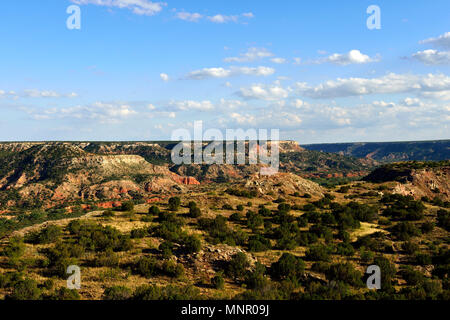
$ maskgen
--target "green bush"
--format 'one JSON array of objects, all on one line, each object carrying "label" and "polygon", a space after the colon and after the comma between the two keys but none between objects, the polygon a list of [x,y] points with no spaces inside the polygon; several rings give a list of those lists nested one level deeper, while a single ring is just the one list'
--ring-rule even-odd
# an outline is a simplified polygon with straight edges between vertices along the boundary
[{"label": "green bush", "polygon": [[134,203],[131,201],[127,201],[123,203],[122,204],[120,210],[124,212],[133,212],[134,210]]},{"label": "green bush", "polygon": [[199,252],[202,248],[201,241],[198,237],[193,235],[189,235],[189,236],[184,237],[182,243],[182,252],[186,254],[190,254]]},{"label": "green bush", "polygon": [[38,285],[36,281],[29,279],[24,279],[26,280],[21,280],[15,283],[13,287],[12,293],[8,296],[7,295],[7,299],[16,300],[40,300],[41,298],[41,291],[38,287]]},{"label": "green bush", "polygon": [[197,207],[193,207],[192,209],[192,206],[189,210],[189,216],[192,218],[198,218],[202,216],[202,214],[201,209]]},{"label": "green bush", "polygon": [[159,246],[159,250],[160,250],[163,257],[167,259],[168,258],[170,258],[173,254],[174,245],[172,242],[168,241],[163,241]]},{"label": "green bush", "polygon": [[244,253],[240,252],[236,254],[235,254],[229,262],[226,271],[227,275],[235,279],[235,280],[244,278],[248,268],[250,267],[250,264],[247,257]]},{"label": "green bush", "polygon": [[179,197],[171,197],[168,202],[169,208],[170,211],[174,211],[174,212],[178,211],[181,204],[181,201]]},{"label": "green bush", "polygon": [[223,289],[224,287],[225,282],[223,277],[222,274],[218,274],[212,278],[211,283],[214,288],[218,290]]},{"label": "green bush", "polygon": [[138,260],[138,261],[135,266],[135,272],[147,278],[150,278],[156,275],[158,271],[157,262],[154,258],[148,257],[143,257]]},{"label": "green bush", "polygon": [[337,281],[341,281],[350,285],[358,287],[362,287],[363,285],[362,279],[363,275],[358,271],[354,268],[352,264],[347,262],[348,263],[340,263],[331,265],[325,273],[328,280]]},{"label": "green bush", "polygon": [[149,214],[155,216],[159,216],[160,212],[160,210],[157,206],[153,205],[149,208]]},{"label": "green bush", "polygon": [[10,263],[15,264],[16,264],[18,259],[25,253],[25,249],[26,247],[23,241],[23,238],[19,237],[14,237],[9,240],[9,241],[6,247],[4,248],[3,253],[6,257],[8,257]]},{"label": "green bush", "polygon": [[279,260],[271,265],[271,275],[276,279],[281,280],[288,279],[297,281],[304,273],[305,268],[305,264],[303,260],[289,253],[283,253]]},{"label": "green bush", "polygon": [[71,301],[80,300],[81,298],[79,294],[76,290],[72,290],[64,287],[61,287],[49,296],[45,298],[49,300],[67,301]]},{"label": "green bush", "polygon": [[330,252],[329,248],[323,245],[316,245],[309,247],[309,248],[306,253],[306,259],[310,260],[311,261],[323,261],[328,262],[330,259]]},{"label": "green bush", "polygon": [[131,299],[133,295],[131,289],[128,288],[124,286],[112,286],[114,287],[109,287],[104,290],[103,296],[103,300],[111,300],[116,301],[123,300],[127,300]]}]

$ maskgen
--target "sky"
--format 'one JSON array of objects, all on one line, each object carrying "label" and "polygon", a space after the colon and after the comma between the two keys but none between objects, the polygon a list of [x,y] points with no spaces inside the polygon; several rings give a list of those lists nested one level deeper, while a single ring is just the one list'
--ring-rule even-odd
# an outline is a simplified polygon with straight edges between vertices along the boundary
[{"label": "sky", "polygon": [[[0,2],[0,141],[82,140],[117,141],[169,140],[176,129],[192,130],[194,121],[203,121],[203,129],[280,129],[280,139],[295,140],[302,144],[315,143],[393,141],[450,139],[450,4],[449,0],[415,1],[350,0],[346,1],[248,0],[169,0],[165,1],[135,0],[5,0]],[[367,10],[372,5],[379,7],[379,16],[373,16],[378,11]]]}]

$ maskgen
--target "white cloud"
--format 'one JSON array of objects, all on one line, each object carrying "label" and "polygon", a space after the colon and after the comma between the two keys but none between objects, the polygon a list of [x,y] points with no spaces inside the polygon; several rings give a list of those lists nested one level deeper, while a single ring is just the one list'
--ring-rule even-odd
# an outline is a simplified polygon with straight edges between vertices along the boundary
[{"label": "white cloud", "polygon": [[91,4],[101,6],[110,7],[120,8],[118,9],[126,8],[130,10],[135,14],[140,15],[146,15],[150,16],[159,13],[167,4],[163,2],[154,2],[147,0],[70,0],[74,3],[80,5],[87,5]]},{"label": "white cloud", "polygon": [[225,78],[233,76],[243,75],[258,76],[267,76],[271,75],[275,73],[275,69],[268,67],[261,66],[257,67],[232,67],[228,69],[222,68],[221,67],[217,68],[206,68],[190,72],[186,77],[188,79],[197,80],[201,80],[209,78]]},{"label": "white cloud", "polygon": [[224,59],[225,62],[250,62],[261,59],[274,56],[272,55],[274,54],[264,48],[259,48],[251,47],[253,48],[249,48],[247,52],[242,54],[241,53],[239,57],[229,57]]},{"label": "white cloud", "polygon": [[169,108],[172,108],[178,111],[210,111],[215,109],[215,108],[212,102],[208,100],[200,101],[188,100],[184,100],[186,101],[173,101],[169,102]]},{"label": "white cloud", "polygon": [[6,92],[2,90],[0,90],[0,97],[7,98],[17,99],[22,98],[74,98],[78,96],[75,92],[70,93],[66,94],[67,93],[61,93],[51,90],[50,90],[27,89],[23,91],[18,93],[14,91],[10,91]]},{"label": "white cloud", "polygon": [[330,63],[338,65],[361,64],[363,64],[371,62],[375,62],[379,60],[378,58],[372,58],[367,55],[362,53],[358,50],[352,50],[347,53],[343,54],[335,53],[328,56],[328,57],[311,60],[308,62],[314,64]]},{"label": "white cloud", "polygon": [[197,22],[204,17],[202,15],[198,13],[180,12],[178,12],[175,17],[181,20],[192,22]]},{"label": "white cloud", "polygon": [[421,44],[430,44],[436,47],[449,48],[450,48],[450,32],[447,32],[435,38],[431,38],[418,42]]},{"label": "white cloud", "polygon": [[438,100],[444,100],[442,101],[450,100],[450,90],[442,90],[444,91],[425,92],[421,92],[420,95],[421,97],[429,99]]},{"label": "white cloud", "polygon": [[297,82],[296,87],[297,93],[301,95],[313,98],[327,98],[344,97],[364,95],[377,94],[397,93],[416,92],[420,94],[450,90],[450,77],[442,74],[412,75],[414,74],[399,74],[391,73],[384,76],[376,78],[338,78],[337,80],[324,82],[316,86],[311,86],[303,82]]},{"label": "white cloud", "polygon": [[169,81],[170,79],[168,75],[164,73],[161,73],[160,76],[161,80],[165,82]]},{"label": "white cloud", "polygon": [[286,63],[286,59],[282,58],[274,58],[270,60],[274,63],[281,64],[282,64]]},{"label": "white cloud", "polygon": [[298,64],[297,65],[301,64],[302,60],[300,57],[295,57],[294,59],[293,57],[294,63],[294,64]]},{"label": "white cloud", "polygon": [[230,15],[218,14],[211,16],[205,16],[199,13],[193,13],[182,11],[176,13],[175,18],[189,22],[198,22],[203,19],[207,20],[214,23],[221,24],[232,22],[237,23],[242,19],[240,18],[249,19],[254,18],[254,14],[250,12],[237,15]]},{"label": "white cloud", "polygon": [[450,64],[450,51],[439,51],[431,49],[427,49],[429,50],[420,51],[412,55],[413,58],[418,60],[427,65],[445,65]]},{"label": "white cloud", "polygon": [[116,123],[123,119],[133,115],[138,114],[132,107],[126,104],[116,103],[95,102],[95,103],[88,105],[81,105],[65,108],[50,108],[42,110],[28,109],[24,110],[27,112],[34,118],[38,120],[70,118],[75,119],[95,120],[104,123]]},{"label": "white cloud", "polygon": [[246,99],[254,99],[272,101],[288,98],[289,94],[289,90],[279,86],[281,85],[277,82],[272,85],[255,84],[247,88],[241,88],[237,94],[242,97]]}]

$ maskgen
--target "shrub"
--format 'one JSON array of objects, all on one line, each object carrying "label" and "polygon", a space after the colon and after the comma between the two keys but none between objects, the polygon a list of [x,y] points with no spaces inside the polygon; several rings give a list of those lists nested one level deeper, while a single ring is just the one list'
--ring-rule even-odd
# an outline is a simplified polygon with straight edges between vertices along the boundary
[{"label": "shrub", "polygon": [[260,227],[264,224],[264,219],[259,215],[251,211],[248,211],[246,215],[247,219],[247,226],[253,230],[254,230]]},{"label": "shrub", "polygon": [[149,212],[147,212],[151,215],[155,216],[159,216],[160,212],[160,211],[159,207],[158,207],[154,205],[153,205],[149,208]]},{"label": "shrub", "polygon": [[230,221],[239,222],[243,219],[243,215],[239,212],[234,212],[236,213],[231,214],[229,218]]},{"label": "shrub", "polygon": [[375,265],[379,266],[381,271],[381,290],[386,291],[391,291],[392,289],[392,280],[396,273],[397,272],[395,266],[386,258],[382,256],[380,256],[375,258],[372,264]]},{"label": "shrub", "polygon": [[239,211],[243,211],[244,210],[244,206],[240,204],[241,205],[237,205],[236,210]]},{"label": "shrub", "polygon": [[450,231],[450,212],[446,210],[442,209],[437,210],[437,214],[438,226],[448,231]]},{"label": "shrub", "polygon": [[10,239],[8,244],[5,248],[3,252],[4,255],[9,258],[10,263],[15,264],[20,257],[25,253],[25,249],[26,247],[23,241],[23,238],[19,237],[14,237]]},{"label": "shrub", "polygon": [[41,292],[38,286],[36,281],[29,279],[24,279],[26,280],[21,280],[15,283],[13,287],[12,293],[6,298],[13,300],[40,300],[41,296]]},{"label": "shrub", "polygon": [[130,212],[134,211],[134,203],[131,201],[127,201],[125,202],[121,205],[121,206],[120,210],[126,212]]},{"label": "shrub", "polygon": [[57,241],[61,238],[62,234],[62,230],[59,226],[51,225],[37,233],[32,233],[28,236],[27,241],[37,244],[46,244],[53,243]]},{"label": "shrub", "polygon": [[197,218],[201,217],[202,214],[200,208],[196,207],[191,207],[189,210],[189,216],[192,218]]},{"label": "shrub", "polygon": [[135,229],[131,230],[130,235],[131,238],[134,239],[139,239],[143,238],[148,235],[148,231],[147,228],[141,228],[139,229]]},{"label": "shrub", "polygon": [[50,296],[46,298],[50,300],[67,301],[71,301],[80,300],[80,296],[76,290],[72,290],[64,287],[61,287],[50,295]]},{"label": "shrub", "polygon": [[218,289],[223,289],[224,287],[225,282],[223,277],[222,274],[218,274],[212,278],[211,283],[214,288],[220,290]]},{"label": "shrub", "polygon": [[184,237],[184,238],[182,242],[182,249],[183,253],[188,254],[196,253],[200,251],[202,247],[200,239],[198,237],[191,235]]},{"label": "shrub", "polygon": [[185,271],[183,265],[171,260],[165,260],[162,265],[161,267],[161,271],[168,276],[178,278],[184,275]]},{"label": "shrub", "polygon": [[106,300],[113,300],[117,301],[122,300],[127,300],[131,299],[132,295],[132,291],[128,288],[123,286],[112,286],[114,287],[110,287],[106,288],[103,294],[103,299]]},{"label": "shrub", "polygon": [[331,265],[325,273],[328,280],[339,281],[349,284],[353,286],[361,287],[363,286],[362,279],[363,275],[353,267],[353,265],[347,262],[343,264],[341,263]]},{"label": "shrub", "polygon": [[398,224],[394,226],[392,230],[395,236],[400,240],[408,240],[412,237],[421,235],[420,229],[417,228],[413,223],[409,222],[399,222]]},{"label": "shrub", "polygon": [[106,218],[115,216],[115,213],[111,210],[105,210],[107,211],[103,211],[102,216],[103,217],[105,217]]},{"label": "shrub", "polygon": [[161,252],[164,258],[169,258],[173,255],[173,251],[174,245],[172,242],[168,241],[165,241],[160,244],[159,249]]},{"label": "shrub", "polygon": [[227,275],[235,279],[240,279],[244,277],[247,270],[250,266],[250,264],[245,254],[241,252],[240,252],[236,254],[232,257],[232,258],[228,264],[226,272],[227,272]]},{"label": "shrub", "polygon": [[99,253],[95,259],[94,264],[95,267],[118,267],[119,265],[120,260],[118,256],[110,249],[109,249],[104,252],[100,253]]},{"label": "shrub", "polygon": [[303,260],[289,253],[283,253],[279,260],[271,265],[271,275],[276,279],[282,280],[284,279],[297,280],[304,274],[305,264]]},{"label": "shrub", "polygon": [[252,271],[247,273],[245,277],[244,282],[246,285],[248,289],[259,290],[257,289],[262,289],[266,287],[269,281],[265,276],[266,268],[265,266],[258,262],[255,265],[255,269]]},{"label": "shrub", "polygon": [[157,266],[157,262],[154,258],[148,257],[143,257],[138,260],[138,261],[135,266],[135,272],[147,278],[149,278],[157,274],[157,270],[158,270]]},{"label": "shrub", "polygon": [[254,252],[259,252],[269,250],[271,246],[270,240],[258,234],[259,235],[250,236],[248,243],[248,247],[249,251]]},{"label": "shrub", "polygon": [[326,262],[330,260],[330,251],[326,246],[322,245],[314,245],[309,248],[306,253],[306,257],[308,260],[315,261],[324,261]]},{"label": "shrub", "polygon": [[413,242],[409,241],[402,243],[402,249],[408,254],[413,254],[419,250],[419,245]]},{"label": "shrub", "polygon": [[179,197],[171,197],[168,202],[170,212],[171,211],[178,211],[181,203],[181,201]]},{"label": "shrub", "polygon": [[434,223],[430,222],[426,222],[421,225],[421,229],[422,233],[427,234],[425,233],[429,233],[433,231],[435,226]]}]

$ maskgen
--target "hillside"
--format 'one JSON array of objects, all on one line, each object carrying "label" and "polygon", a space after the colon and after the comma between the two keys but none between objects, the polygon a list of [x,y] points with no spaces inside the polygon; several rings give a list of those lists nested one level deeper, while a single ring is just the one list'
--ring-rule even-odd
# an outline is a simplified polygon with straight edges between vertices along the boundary
[{"label": "hillside", "polygon": [[305,149],[333,153],[361,158],[367,158],[382,162],[391,162],[415,160],[420,161],[430,160],[435,161],[445,160],[450,158],[450,140],[438,140],[434,141],[400,142],[352,143],[317,144],[302,145]]}]

